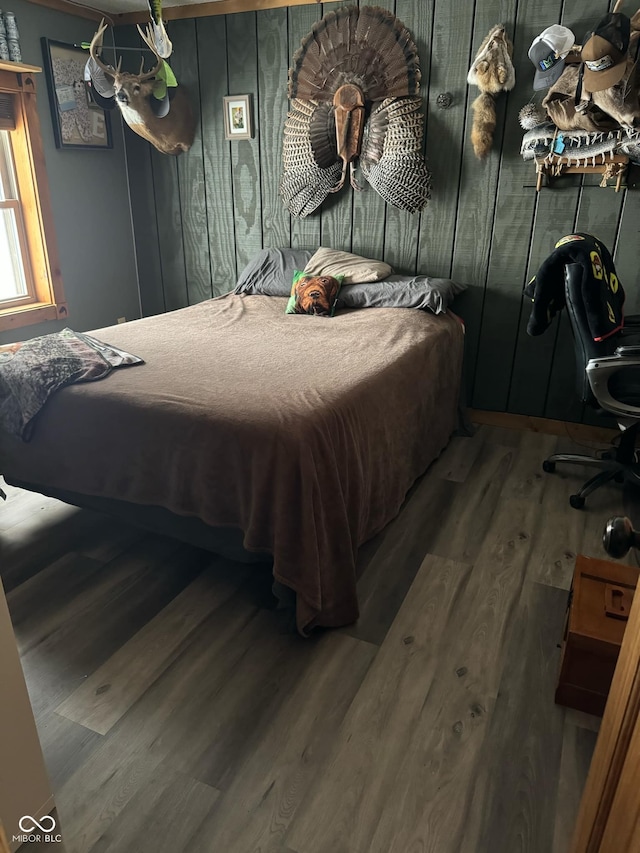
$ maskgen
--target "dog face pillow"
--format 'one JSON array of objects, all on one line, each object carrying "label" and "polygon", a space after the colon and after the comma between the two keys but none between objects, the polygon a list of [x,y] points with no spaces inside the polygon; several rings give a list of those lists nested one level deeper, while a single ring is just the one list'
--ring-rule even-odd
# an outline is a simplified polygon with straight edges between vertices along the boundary
[{"label": "dog face pillow", "polygon": [[344,276],[324,276],[313,275],[295,270],[290,298],[285,313],[294,314],[303,314],[327,316],[333,316],[340,287]]}]

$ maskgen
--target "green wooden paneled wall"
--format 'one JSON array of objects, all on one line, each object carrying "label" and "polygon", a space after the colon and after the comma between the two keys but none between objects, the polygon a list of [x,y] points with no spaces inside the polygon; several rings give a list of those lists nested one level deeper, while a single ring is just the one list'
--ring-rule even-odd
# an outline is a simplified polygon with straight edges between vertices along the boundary
[{"label": "green wooden paneled wall", "polygon": [[[599,188],[599,177],[567,176],[536,194],[534,168],[520,159],[519,109],[531,99],[533,70],[526,53],[534,37],[553,22],[571,26],[578,40],[612,5],[603,0],[480,0],[466,4],[437,0],[378,0],[377,4],[394,12],[412,31],[420,51],[426,112],[426,155],[433,174],[433,197],[422,214],[410,215],[386,205],[371,188],[357,193],[348,188],[331,198],[313,215],[303,220],[290,217],[279,200],[282,131],[287,109],[287,72],[293,54],[316,19],[337,6],[318,4],[170,22],[174,51],[172,62],[179,80],[189,88],[200,121],[192,151],[176,159],[160,155],[132,133],[127,133],[129,171],[143,311],[147,315],[177,308],[229,291],[246,262],[263,246],[333,247],[387,260],[398,270],[450,277],[470,285],[454,307],[466,322],[466,377],[468,402],[476,408],[579,421],[593,418],[575,399],[573,345],[565,316],[539,339],[525,335],[529,309],[521,289],[560,237],[573,230],[591,231],[614,250],[618,271],[628,295],[628,312],[640,309],[638,262],[640,258],[640,191],[631,172],[628,191]],[[513,38],[517,85],[512,92],[499,98],[493,151],[484,163],[477,160],[468,141],[475,88],[467,88],[466,73],[484,35],[497,22],[504,22]],[[225,141],[221,100],[225,94],[252,94],[256,129],[252,141]],[[451,92],[454,104],[446,111],[435,107],[438,93]],[[120,32],[120,43],[131,43],[134,30]]]}]

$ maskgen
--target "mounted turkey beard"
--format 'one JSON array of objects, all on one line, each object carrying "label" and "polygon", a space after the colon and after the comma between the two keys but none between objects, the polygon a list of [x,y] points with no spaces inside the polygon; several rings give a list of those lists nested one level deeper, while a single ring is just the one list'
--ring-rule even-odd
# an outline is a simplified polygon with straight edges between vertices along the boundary
[{"label": "mounted turkey beard", "polygon": [[430,175],[422,155],[424,119],[421,110],[419,56],[411,34],[394,15],[379,7],[348,7],[326,14],[303,40],[290,68],[288,93],[291,103],[284,130],[283,161],[284,168],[280,190],[285,205],[294,216],[304,217],[316,210],[330,193],[339,191],[345,185],[348,172],[351,187],[360,190],[355,178],[355,169],[358,162],[365,178],[386,202],[412,213],[422,209],[430,197]]}]

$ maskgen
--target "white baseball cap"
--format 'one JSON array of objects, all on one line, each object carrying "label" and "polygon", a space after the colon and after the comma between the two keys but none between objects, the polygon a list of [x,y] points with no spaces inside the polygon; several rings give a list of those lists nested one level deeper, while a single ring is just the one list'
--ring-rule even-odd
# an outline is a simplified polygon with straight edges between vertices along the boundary
[{"label": "white baseball cap", "polygon": [[565,64],[564,59],[575,43],[575,36],[571,30],[561,25],[555,24],[546,29],[534,39],[529,50],[528,55],[536,69],[533,88],[537,90],[547,88],[557,81],[564,69]]}]

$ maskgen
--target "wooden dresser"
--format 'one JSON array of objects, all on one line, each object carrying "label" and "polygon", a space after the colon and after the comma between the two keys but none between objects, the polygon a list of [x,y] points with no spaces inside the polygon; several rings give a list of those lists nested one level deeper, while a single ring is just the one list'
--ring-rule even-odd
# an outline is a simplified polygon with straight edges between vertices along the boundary
[{"label": "wooden dresser", "polygon": [[602,716],[611,684],[639,574],[639,569],[625,564],[578,555],[576,560],[563,640],[560,672],[555,697],[556,702],[594,715]]}]

